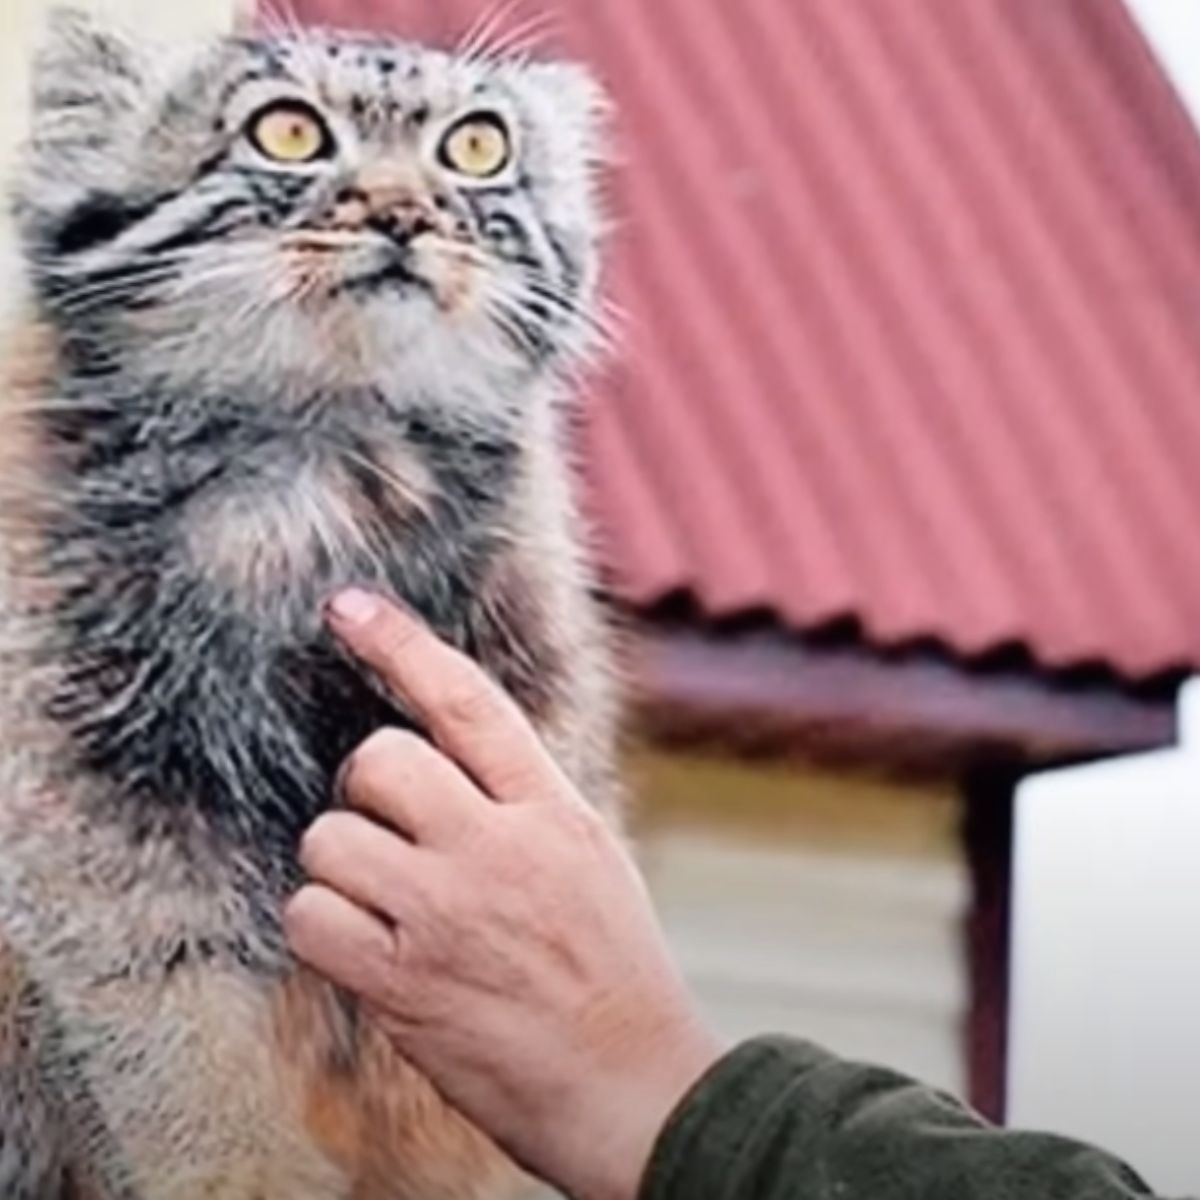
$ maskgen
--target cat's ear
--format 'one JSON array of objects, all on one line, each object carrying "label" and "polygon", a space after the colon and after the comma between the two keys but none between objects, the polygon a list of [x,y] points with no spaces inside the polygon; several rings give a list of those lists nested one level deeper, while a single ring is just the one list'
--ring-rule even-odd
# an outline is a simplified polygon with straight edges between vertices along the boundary
[{"label": "cat's ear", "polygon": [[47,12],[35,49],[32,67],[28,134],[22,155],[11,180],[10,205],[25,243],[37,246],[76,205],[91,193],[108,191],[120,183],[123,155],[119,150],[145,105],[145,61],[133,38],[88,13],[60,5]]},{"label": "cat's ear", "polygon": [[56,151],[97,149],[113,136],[138,109],[145,88],[146,66],[142,52],[130,35],[83,9],[57,5],[48,12],[35,53],[32,76],[31,111],[33,149]]},{"label": "cat's ear", "polygon": [[551,117],[552,124],[565,136],[565,140],[583,151],[584,157],[591,163],[598,163],[607,158],[609,130],[613,107],[609,94],[593,72],[581,64],[569,61],[533,62],[522,68],[523,81],[530,94],[536,97],[538,108]]}]

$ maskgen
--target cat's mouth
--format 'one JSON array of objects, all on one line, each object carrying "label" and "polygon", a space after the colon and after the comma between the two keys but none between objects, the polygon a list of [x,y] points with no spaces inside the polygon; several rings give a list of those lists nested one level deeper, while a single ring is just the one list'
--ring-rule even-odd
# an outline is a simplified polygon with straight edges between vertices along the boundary
[{"label": "cat's mouth", "polygon": [[400,260],[353,275],[333,287],[331,295],[346,295],[371,296],[386,292],[413,289],[432,290],[429,283],[414,273],[407,262]]},{"label": "cat's mouth", "polygon": [[367,231],[311,229],[294,232],[283,240],[289,269],[306,295],[324,295],[330,299],[348,296],[363,299],[388,295],[400,297],[417,293],[428,295],[443,312],[457,314],[473,309],[481,293],[489,262],[487,255],[472,241],[429,230],[402,240]]}]

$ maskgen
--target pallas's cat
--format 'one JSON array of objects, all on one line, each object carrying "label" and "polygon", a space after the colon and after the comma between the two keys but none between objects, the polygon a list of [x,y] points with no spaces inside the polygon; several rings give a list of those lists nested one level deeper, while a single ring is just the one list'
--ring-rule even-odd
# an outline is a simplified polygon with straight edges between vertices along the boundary
[{"label": "pallas's cat", "polygon": [[3,651],[0,738],[0,1194],[7,1200],[448,1200],[506,1195],[517,1173],[392,1051],[367,1014],[290,961],[280,933],[281,906],[298,882],[297,839],[331,799],[338,764],[370,731],[406,717],[323,632],[322,605],[337,588],[354,583],[399,597],[512,691],[582,790],[602,807],[611,803],[612,718],[606,638],[581,556],[561,444],[564,393],[596,334],[598,91],[578,66],[320,32],[219,39],[185,52],[156,49],[74,12],[56,14],[35,65],[31,136],[14,196],[28,295],[0,404],[0,531]]}]

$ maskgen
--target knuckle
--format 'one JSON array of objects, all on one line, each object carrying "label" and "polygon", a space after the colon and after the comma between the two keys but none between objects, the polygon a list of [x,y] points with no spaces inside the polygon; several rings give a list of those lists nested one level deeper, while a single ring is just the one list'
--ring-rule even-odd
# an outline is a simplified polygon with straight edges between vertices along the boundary
[{"label": "knuckle", "polygon": [[284,909],[283,917],[285,933],[291,943],[306,946],[310,943],[312,935],[321,925],[324,904],[320,891],[312,885],[305,885],[291,900]]},{"label": "knuckle", "polygon": [[[340,825],[339,814],[327,813],[318,818],[303,835],[300,848],[300,859],[303,866],[308,869],[324,864],[337,857],[340,843]],[[312,903],[312,897],[308,897],[307,903]]]},{"label": "knuckle", "polygon": [[404,730],[387,728],[378,731],[365,740],[352,755],[345,772],[344,789],[349,795],[364,787],[370,788],[379,784],[395,774],[420,745],[420,739]]},{"label": "knuckle", "polygon": [[417,622],[401,619],[390,608],[384,607],[374,618],[374,635],[379,657],[386,662],[396,662],[408,656],[415,647],[420,645],[430,636],[425,627]]},{"label": "knuckle", "polygon": [[476,680],[465,680],[447,691],[443,705],[443,715],[446,720],[458,726],[480,726],[488,724],[496,717],[498,708],[495,698],[489,689]]},{"label": "knuckle", "polygon": [[462,725],[477,725],[489,723],[504,713],[503,695],[492,681],[474,661],[457,651],[452,651],[452,657],[444,676],[445,681],[438,706],[446,720]]},{"label": "knuckle", "polygon": [[320,894],[314,885],[309,884],[304,886],[294,895],[285,908],[285,917],[290,924],[302,925],[309,921],[320,904]]}]

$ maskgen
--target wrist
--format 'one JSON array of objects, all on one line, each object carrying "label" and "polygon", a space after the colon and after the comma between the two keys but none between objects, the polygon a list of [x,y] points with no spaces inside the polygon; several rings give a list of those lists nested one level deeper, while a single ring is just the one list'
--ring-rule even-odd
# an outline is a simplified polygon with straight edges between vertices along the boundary
[{"label": "wrist", "polygon": [[570,1097],[560,1097],[546,1144],[553,1143],[552,1181],[575,1200],[636,1200],[662,1131],[685,1097],[725,1053],[726,1047],[690,1007],[658,1022],[642,1022],[625,1037],[610,1040]]}]

